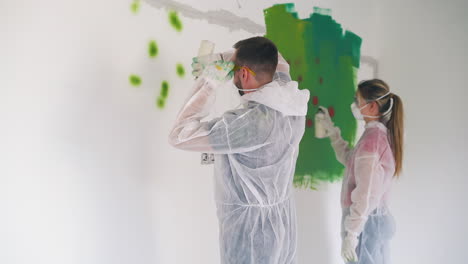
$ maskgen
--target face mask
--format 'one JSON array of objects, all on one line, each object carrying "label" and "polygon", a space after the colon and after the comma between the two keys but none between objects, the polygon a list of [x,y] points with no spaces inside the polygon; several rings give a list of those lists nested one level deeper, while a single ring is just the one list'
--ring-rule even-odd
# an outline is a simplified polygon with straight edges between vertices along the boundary
[{"label": "face mask", "polygon": [[[371,118],[380,118],[380,116],[372,116],[362,115],[361,110],[368,106],[369,103],[360,108],[359,109],[354,101],[351,105],[351,109],[353,114],[356,119],[360,120],[364,120],[364,117]],[[393,106],[393,98],[390,98],[390,106],[388,110],[384,113],[383,112],[382,116],[385,117],[390,113]],[[384,95],[372,101],[377,101],[389,95],[391,93],[389,92]]]},{"label": "face mask", "polygon": [[242,86],[239,80],[239,83],[236,83],[234,79],[233,81],[233,85],[236,89],[241,97],[242,96],[245,94],[242,88]]},{"label": "face mask", "polygon": [[357,107],[355,102],[354,101],[351,105],[351,110],[354,117],[358,120],[364,120],[364,116],[362,115],[360,110],[366,107],[367,105],[367,103],[364,107],[360,108]]},{"label": "face mask", "polygon": [[390,120],[392,112],[391,112],[393,105],[393,98],[390,98],[390,106],[388,110],[384,113],[382,115],[382,120],[385,124],[386,123]]},{"label": "face mask", "polygon": [[261,89],[262,89],[262,87],[253,89],[243,89],[242,85],[239,82],[239,87],[234,81],[233,84],[236,89],[237,89],[241,97],[242,96],[245,94],[245,91],[254,92],[252,91],[257,91]]},{"label": "face mask", "polygon": [[258,88],[250,89],[240,89],[238,88],[239,91],[253,91],[251,92],[256,91],[263,89],[262,88],[262,87]]}]

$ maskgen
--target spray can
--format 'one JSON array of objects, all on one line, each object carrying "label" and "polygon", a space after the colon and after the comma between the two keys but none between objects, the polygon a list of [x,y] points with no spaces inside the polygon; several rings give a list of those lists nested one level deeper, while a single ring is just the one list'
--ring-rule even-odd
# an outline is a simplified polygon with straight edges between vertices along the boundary
[{"label": "spray can", "polygon": [[199,57],[202,56],[208,55],[213,53],[215,45],[215,44],[207,40],[202,40],[199,47],[198,54]]},{"label": "spray can", "polygon": [[325,138],[327,133],[325,128],[323,125],[323,120],[325,119],[325,115],[324,111],[319,108],[315,116],[315,137],[318,138]]}]

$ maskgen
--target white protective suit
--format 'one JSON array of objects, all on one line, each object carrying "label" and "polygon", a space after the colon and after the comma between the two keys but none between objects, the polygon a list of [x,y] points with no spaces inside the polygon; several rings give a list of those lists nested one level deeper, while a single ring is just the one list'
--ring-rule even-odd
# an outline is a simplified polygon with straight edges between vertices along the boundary
[{"label": "white protective suit", "polygon": [[280,57],[275,79],[256,92],[248,93],[241,97],[244,102],[243,108],[226,112],[220,117],[207,122],[201,122],[213,102],[216,87],[216,83],[202,76],[196,81],[192,93],[179,114],[170,135],[170,143],[177,148],[193,151],[215,153],[215,198],[219,222],[221,263],[226,264],[284,264],[295,263],[296,253],[296,215],[295,206],[292,196],[292,184],[299,147],[299,143],[304,133],[309,94],[308,90],[299,90],[297,82],[291,80],[289,76],[289,65]]},{"label": "white protective suit", "polygon": [[358,261],[349,263],[370,264],[389,264],[389,242],[395,231],[395,225],[393,217],[388,210],[387,203],[391,189],[392,181],[395,170],[395,163],[391,146],[389,142],[387,128],[382,122],[373,121],[366,124],[365,131],[354,149],[350,148],[340,135],[340,129],[335,127],[330,136],[331,141],[338,160],[347,167],[343,181],[341,196],[341,203],[343,211],[342,228],[342,238],[349,236],[360,239],[356,250]]}]

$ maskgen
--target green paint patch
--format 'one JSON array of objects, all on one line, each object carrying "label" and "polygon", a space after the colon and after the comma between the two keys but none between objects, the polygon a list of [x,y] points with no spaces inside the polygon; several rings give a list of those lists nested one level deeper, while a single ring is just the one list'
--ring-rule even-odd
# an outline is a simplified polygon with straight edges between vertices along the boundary
[{"label": "green paint patch", "polygon": [[140,8],[140,0],[134,0],[131,5],[130,8],[133,13],[136,14],[139,12]]},{"label": "green paint patch", "polygon": [[163,81],[161,85],[161,88],[160,97],[166,99],[168,97],[169,89],[169,85],[167,81]]},{"label": "green paint patch", "polygon": [[169,21],[173,28],[177,31],[182,31],[183,27],[181,20],[179,17],[177,12],[175,11],[170,11],[169,14]]},{"label": "green paint patch", "polygon": [[148,47],[148,53],[151,58],[155,58],[158,54],[158,47],[156,41],[153,40],[149,42]]},{"label": "green paint patch", "polygon": [[161,84],[161,88],[159,97],[157,97],[156,102],[156,106],[161,109],[163,109],[165,106],[167,97],[168,97],[170,87],[168,82],[167,81],[163,81]]},{"label": "green paint patch", "polygon": [[177,75],[182,78],[185,76],[185,70],[183,65],[179,63],[178,65],[177,63],[176,69]]},{"label": "green paint patch", "polygon": [[165,99],[160,97],[158,97],[156,101],[156,105],[158,108],[163,109],[165,106]]},{"label": "green paint patch", "polygon": [[342,26],[332,19],[330,9],[314,8],[314,12],[308,19],[299,19],[293,4],[279,4],[264,10],[266,29],[266,37],[274,41],[283,56],[290,64],[290,74],[298,82],[301,89],[309,89],[311,97],[306,118],[306,130],[300,145],[300,152],[297,162],[294,184],[297,187],[307,187],[314,188],[321,181],[327,181],[331,182],[341,179],[345,167],[336,160],[334,151],[328,139],[316,139],[315,134],[315,125],[313,121],[319,106],[323,106],[333,110],[333,122],[341,129],[343,138],[351,143],[355,141],[357,123],[351,112],[349,105],[352,103],[356,87],[356,71],[359,66],[361,38],[350,31],[343,32]]},{"label": "green paint patch", "polygon": [[137,75],[131,75],[130,74],[129,79],[130,84],[136,87],[140,86],[142,82],[141,78]]}]

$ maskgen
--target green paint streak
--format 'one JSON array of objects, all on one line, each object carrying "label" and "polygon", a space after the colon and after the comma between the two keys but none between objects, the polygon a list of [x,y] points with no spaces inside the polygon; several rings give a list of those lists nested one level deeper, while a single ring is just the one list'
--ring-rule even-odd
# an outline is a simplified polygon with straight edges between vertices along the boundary
[{"label": "green paint streak", "polygon": [[141,78],[137,75],[130,75],[129,78],[130,84],[136,87],[140,86],[142,82]]},{"label": "green paint streak", "polygon": [[132,12],[135,14],[139,12],[140,6],[140,0],[134,0],[131,5],[131,7],[130,7]]},{"label": "green paint streak", "polygon": [[158,97],[156,101],[156,105],[158,108],[163,109],[165,106],[165,99],[160,97]]},{"label": "green paint streak", "polygon": [[165,107],[167,96],[168,98],[169,90],[169,84],[167,81],[163,81],[161,85],[160,95],[156,100],[156,106],[161,109],[162,109]]},{"label": "green paint streak", "polygon": [[185,70],[183,65],[179,63],[176,67],[177,75],[182,78],[185,76]]},{"label": "green paint streak", "polygon": [[156,57],[158,54],[158,47],[156,41],[153,40],[149,42],[148,49],[149,56],[152,58]]},{"label": "green paint streak", "polygon": [[[309,101],[307,117],[313,120],[319,106],[332,107],[336,110],[333,120],[337,126],[341,128],[343,138],[353,144],[356,134],[357,123],[349,107],[353,100],[356,84],[356,69],[359,65],[361,38],[351,32],[347,31],[343,34],[342,27],[332,19],[330,10],[315,8],[315,12],[308,19],[298,19],[298,15],[294,10],[294,4],[280,4],[264,10],[266,28],[267,30],[266,37],[274,41],[285,59],[291,62],[291,75],[296,82],[301,75],[300,88],[309,90],[311,97],[318,96],[319,105],[313,105],[312,100]],[[300,154],[298,158],[294,183],[296,187],[315,187],[319,181],[335,181],[342,177],[344,167],[337,161],[329,139],[315,139],[314,126],[308,127],[300,144]]]},{"label": "green paint streak", "polygon": [[182,31],[183,26],[181,21],[179,17],[177,12],[175,11],[170,11],[169,14],[169,21],[172,26],[177,31]]},{"label": "green paint streak", "polygon": [[161,85],[160,97],[164,99],[166,99],[168,97],[169,89],[169,85],[167,81],[163,81]]}]

